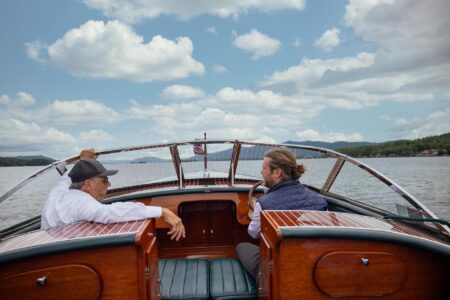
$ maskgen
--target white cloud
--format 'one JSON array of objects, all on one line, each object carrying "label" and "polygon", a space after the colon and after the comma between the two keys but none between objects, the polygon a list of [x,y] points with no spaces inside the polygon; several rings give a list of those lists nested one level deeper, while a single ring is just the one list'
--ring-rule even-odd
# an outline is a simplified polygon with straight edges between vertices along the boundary
[{"label": "white cloud", "polygon": [[275,39],[261,33],[257,29],[252,29],[249,33],[238,36],[234,39],[233,44],[237,47],[243,50],[253,53],[252,59],[255,60],[259,59],[259,58],[272,55],[277,52],[281,45],[281,42]]},{"label": "white cloud", "polygon": [[35,117],[39,120],[44,121],[50,124],[55,124],[65,126],[77,125],[78,126],[94,126],[118,122],[121,118],[121,114],[111,108],[110,108],[103,104],[92,100],[56,100],[44,108],[40,109],[35,112]]},{"label": "white cloud", "polygon": [[294,46],[292,47],[298,48],[302,46],[303,45],[300,39],[301,38],[296,38],[292,45]]},{"label": "white cloud", "polygon": [[137,35],[132,28],[117,21],[110,21],[106,23],[99,21],[89,21],[79,27],[66,32],[64,36],[48,47],[49,61],[55,66],[66,71],[71,74],[80,77],[130,80],[137,82],[148,82],[158,80],[170,80],[184,78],[194,75],[202,75],[204,71],[204,66],[192,57],[193,48],[192,41],[186,37],[181,37],[173,41],[158,35],[153,37],[150,42],[145,43],[142,36]]},{"label": "white cloud", "polygon": [[[203,132],[207,131],[210,138],[224,138],[255,139],[267,141],[274,141],[274,139],[284,140],[302,124],[315,117],[327,107],[320,104],[314,105],[308,100],[289,97],[274,93],[268,89],[256,92],[249,90],[226,87],[220,90],[214,95],[209,95],[196,99],[180,102],[174,102],[164,105],[143,105],[133,100],[125,115],[136,122],[142,121],[149,128],[144,132],[159,136],[178,136],[189,137],[194,132]],[[280,115],[283,115],[283,122],[280,122]]]},{"label": "white cloud", "polygon": [[160,95],[161,95],[162,98],[175,100],[178,99],[187,99],[203,97],[205,95],[203,91],[201,89],[194,87],[183,85],[174,85],[164,88]]},{"label": "white cloud", "polygon": [[262,87],[272,87],[283,86],[287,84],[291,84],[303,88],[313,85],[320,82],[326,73],[331,71],[344,72],[356,69],[365,68],[373,64],[376,56],[372,53],[363,52],[354,57],[349,57],[337,59],[329,59],[327,60],[303,58],[301,62],[298,66],[291,67],[284,71],[279,71],[274,73],[265,80],[259,84]]},{"label": "white cloud", "polygon": [[[24,92],[18,92],[16,98],[12,99],[6,95],[0,96],[0,102],[6,104],[6,108],[0,110],[0,154],[5,155],[18,155],[43,154],[54,158],[66,156],[78,151],[76,147],[89,147],[100,142],[115,141],[114,137],[104,130],[100,129],[90,129],[96,126],[104,126],[124,120],[121,114],[101,103],[91,100],[56,100],[43,107],[36,108],[30,107],[35,101],[33,96]],[[73,130],[79,130],[86,129],[78,134],[78,139],[73,134]],[[65,127],[64,131],[57,127]]]},{"label": "white cloud", "polygon": [[379,46],[383,51],[379,58],[376,71],[380,75],[384,72],[391,72],[396,69],[402,72],[415,72],[420,70],[421,79],[432,78],[445,78],[441,85],[449,85],[448,69],[450,68],[450,61],[448,55],[448,48],[450,44],[450,32],[448,28],[448,11],[450,11],[450,1],[446,0],[423,1],[417,0],[375,0],[371,1],[351,0],[347,6],[344,21],[346,25],[352,29],[365,40],[372,42]]},{"label": "white cloud", "polygon": [[84,131],[80,132],[79,137],[79,139],[83,142],[95,143],[115,140],[115,138],[107,132],[103,130],[99,129],[92,129],[94,130]]},{"label": "white cloud", "polygon": [[227,71],[226,67],[225,67],[221,65],[213,65],[212,68],[213,72],[216,73],[223,73]]},{"label": "white cloud", "polygon": [[341,133],[331,132],[323,134],[311,129],[309,129],[302,131],[297,131],[296,136],[299,140],[304,141],[308,140],[311,141],[317,141],[334,142],[341,141],[354,142],[363,140],[363,136],[359,133],[353,133],[348,135]]},{"label": "white cloud", "polygon": [[394,138],[400,138],[415,139],[422,138],[427,136],[438,135],[450,132],[450,107],[447,107],[433,112],[424,117],[408,118],[399,118],[395,120],[389,120],[393,123],[393,127],[389,130]]},{"label": "white cloud", "polygon": [[215,36],[217,33],[217,32],[214,26],[210,27],[207,27],[205,30],[205,32],[214,34]]},{"label": "white cloud", "polygon": [[340,44],[339,33],[340,35],[340,30],[336,28],[332,28],[324,32],[322,36],[316,40],[314,44],[318,47],[327,52],[330,52],[334,48]]},{"label": "white cloud", "polygon": [[238,17],[239,15],[246,14],[252,10],[264,12],[271,12],[283,10],[303,10],[305,4],[305,0],[285,0],[281,1],[273,0],[219,0],[215,1],[201,0],[193,2],[189,1],[165,0],[153,0],[149,1],[135,0],[126,1],[120,0],[84,0],[83,2],[89,7],[101,10],[103,14],[111,18],[118,19],[128,23],[134,23],[144,19],[148,19],[155,18],[161,15],[176,15],[179,19],[186,20],[202,14],[209,14],[224,17]]},{"label": "white cloud", "polygon": [[[292,67],[284,71],[276,72],[257,85],[262,88],[268,88],[291,96],[308,97],[322,103],[326,103],[333,107],[348,109],[358,109],[375,106],[382,102],[404,102],[427,101],[435,98],[434,90],[423,88],[419,89],[418,86],[423,79],[421,74],[394,72],[386,74],[367,76],[368,69],[375,68],[378,55],[364,52],[354,57],[324,60],[304,58],[300,65]],[[357,76],[360,72],[363,76]]]},{"label": "white cloud", "polygon": [[25,92],[18,92],[15,99],[10,98],[8,95],[4,95],[0,96],[0,104],[2,104],[8,106],[16,106],[14,107],[23,106],[30,106],[34,104],[36,102],[33,96]]},{"label": "white cloud", "polygon": [[409,121],[405,118],[400,118],[395,120],[395,125],[405,125],[409,124]]},{"label": "white cloud", "polygon": [[27,55],[32,59],[42,64],[46,64],[46,60],[43,57],[48,46],[44,43],[40,41],[33,41],[35,42],[25,43],[26,51]]},{"label": "white cloud", "polygon": [[42,127],[33,122],[29,123],[16,119],[9,118],[0,120],[0,152],[11,151],[27,152],[29,150],[43,149],[50,145],[68,144],[72,144],[76,143],[76,139],[71,135],[51,127]]},{"label": "white cloud", "polygon": [[[448,48],[450,44],[450,32],[447,28],[448,18],[446,12],[450,10],[450,2],[445,0],[436,0],[431,3],[415,0],[408,1],[402,0],[395,1],[381,0],[368,1],[350,0],[344,18],[346,24],[364,39],[371,42],[373,47],[378,49],[372,53],[362,52],[352,57],[329,59],[319,59],[303,58],[300,64],[287,69],[275,72],[257,85],[259,88],[272,90],[283,95],[313,100],[317,103],[325,104],[332,107],[353,110],[376,106],[383,102],[409,102],[437,100],[445,101],[450,99],[450,60],[448,54]],[[321,46],[333,45],[322,40]],[[329,31],[332,37],[333,31]]]}]

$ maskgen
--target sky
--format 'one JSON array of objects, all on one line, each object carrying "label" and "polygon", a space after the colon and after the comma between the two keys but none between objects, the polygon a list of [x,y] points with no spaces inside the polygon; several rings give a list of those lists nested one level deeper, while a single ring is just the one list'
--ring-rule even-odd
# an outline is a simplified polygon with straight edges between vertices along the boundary
[{"label": "sky", "polygon": [[0,156],[44,155],[61,160],[86,148],[104,149],[202,138],[205,131],[209,139],[237,139],[268,142],[301,141],[357,141],[380,142],[397,139],[413,139],[450,132],[450,1],[445,0],[198,0],[66,0],[0,0]]}]

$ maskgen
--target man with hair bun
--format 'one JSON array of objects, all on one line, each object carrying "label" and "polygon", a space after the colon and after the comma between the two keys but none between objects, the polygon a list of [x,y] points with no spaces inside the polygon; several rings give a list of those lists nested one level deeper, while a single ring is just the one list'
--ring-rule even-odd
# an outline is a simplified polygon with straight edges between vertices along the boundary
[{"label": "man with hair bun", "polygon": [[[295,155],[286,148],[278,147],[266,152],[262,165],[262,169],[261,173],[264,183],[269,189],[266,194],[257,201],[255,205],[252,220],[248,228],[248,234],[257,240],[260,236],[260,214],[262,210],[327,210],[327,202],[321,196],[307,188],[299,182],[299,179],[305,171],[303,164],[298,165]],[[236,252],[238,257],[248,272],[256,279],[259,271],[259,247],[250,243],[239,243],[236,248]]]}]

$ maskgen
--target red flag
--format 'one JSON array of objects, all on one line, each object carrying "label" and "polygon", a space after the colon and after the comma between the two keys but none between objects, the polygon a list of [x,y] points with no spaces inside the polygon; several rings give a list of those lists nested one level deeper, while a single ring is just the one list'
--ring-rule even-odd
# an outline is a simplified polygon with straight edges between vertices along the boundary
[{"label": "red flag", "polygon": [[196,155],[202,155],[206,154],[204,152],[204,150],[201,144],[194,144],[193,149],[193,150]]}]

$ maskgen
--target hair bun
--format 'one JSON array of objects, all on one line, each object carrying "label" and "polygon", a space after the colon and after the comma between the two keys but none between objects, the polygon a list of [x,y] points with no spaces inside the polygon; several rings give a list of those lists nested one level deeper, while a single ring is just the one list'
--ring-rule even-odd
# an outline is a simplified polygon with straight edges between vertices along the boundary
[{"label": "hair bun", "polygon": [[301,176],[306,170],[305,166],[302,164],[300,164],[296,166],[296,172],[298,175],[297,179],[298,178],[302,177]]}]

